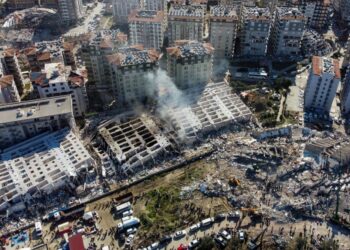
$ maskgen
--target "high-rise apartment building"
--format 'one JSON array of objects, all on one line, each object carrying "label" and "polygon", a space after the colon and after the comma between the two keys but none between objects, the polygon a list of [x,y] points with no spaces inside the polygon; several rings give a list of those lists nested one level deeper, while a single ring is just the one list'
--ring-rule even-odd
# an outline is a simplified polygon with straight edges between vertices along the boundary
[{"label": "high-rise apartment building", "polygon": [[348,24],[349,27],[350,25],[350,1],[348,0],[340,0],[339,8],[341,17],[344,22]]},{"label": "high-rise apartment building", "polygon": [[119,49],[118,52],[107,57],[110,64],[112,75],[112,83],[113,93],[118,106],[126,104],[140,103],[144,101],[149,97],[154,97],[150,86],[155,83],[148,82],[146,78],[148,73],[153,73],[158,69],[159,65],[160,54],[155,49],[148,50],[144,49],[142,45],[138,46],[133,46]]},{"label": "high-rise apartment building", "polygon": [[331,5],[331,4],[330,0],[297,0],[292,2],[296,5],[297,5],[300,10],[307,18],[307,23],[311,28],[320,29],[324,28],[328,21],[328,16]]},{"label": "high-rise apartment building", "polygon": [[308,79],[307,84],[305,91],[304,98],[304,106],[306,110],[310,110],[315,112],[324,113],[329,113],[341,78],[340,71],[339,62],[338,60],[322,57],[314,56],[312,59],[312,65]]},{"label": "high-rise apartment building", "polygon": [[273,55],[278,56],[295,56],[300,54],[301,45],[301,41],[305,30],[306,22],[306,18],[297,8],[281,7],[276,7],[275,18],[270,40],[271,42],[271,51]]},{"label": "high-rise apartment building", "polygon": [[244,6],[242,9],[242,21],[240,35],[240,52],[242,56],[254,56],[252,57],[261,56],[265,56],[267,52],[272,23],[272,15],[269,8],[265,8],[251,7]]},{"label": "high-rise apartment building", "polygon": [[168,33],[169,43],[172,44],[177,40],[193,40],[202,41],[203,39],[204,28],[206,7],[199,5],[172,5],[169,10],[168,15]]},{"label": "high-rise apartment building", "polygon": [[88,100],[86,88],[86,79],[81,75],[75,72],[73,72],[70,66],[65,66],[60,63],[51,63],[45,65],[45,69],[40,72],[32,72],[30,77],[35,90],[36,90],[40,98],[45,98],[49,97],[62,95],[66,95],[70,94],[72,98],[73,113],[75,117],[80,117],[84,115],[88,107]]},{"label": "high-rise apartment building", "polygon": [[85,64],[85,66],[88,72],[88,78],[89,82],[88,87],[88,95],[93,97],[95,100],[99,98],[102,103],[108,104],[114,100],[114,96],[111,90],[112,88],[110,68],[106,57],[113,54],[117,52],[118,48],[127,45],[127,36],[123,33],[118,30],[102,30],[91,36],[93,37],[82,42],[81,52],[80,50],[81,57]]},{"label": "high-rise apartment building", "polygon": [[227,59],[231,58],[234,54],[235,45],[238,25],[239,25],[239,19],[235,7],[231,6],[210,6],[210,42],[215,49],[214,59],[220,59],[227,58]]},{"label": "high-rise apartment building", "polygon": [[75,23],[82,17],[83,13],[83,7],[82,0],[58,0],[58,9],[61,19],[62,22],[66,24],[73,24]]},{"label": "high-rise apartment building", "polygon": [[166,9],[167,1],[165,0],[141,0],[141,8],[145,10],[163,11]]},{"label": "high-rise apartment building", "polygon": [[345,76],[341,93],[341,110],[344,115],[348,115],[350,112],[350,66],[348,66]]},{"label": "high-rise apartment building", "polygon": [[129,24],[128,23],[128,17],[132,10],[139,9],[140,9],[141,6],[139,0],[113,0],[113,18],[115,23],[120,26]]},{"label": "high-rise apartment building", "polygon": [[2,149],[30,138],[47,131],[54,131],[66,127],[75,127],[72,108],[72,100],[70,95],[65,96],[59,96],[29,101],[24,101],[17,103],[12,103],[4,105],[0,105],[0,115],[1,119],[0,128],[0,149]]},{"label": "high-rise apartment building", "polygon": [[0,105],[3,104],[14,102],[20,102],[20,98],[14,79],[12,75],[6,75],[1,77],[0,78]]},{"label": "high-rise apartment building", "polygon": [[22,94],[23,88],[23,79],[21,70],[18,62],[16,49],[11,48],[7,48],[9,49],[4,50],[1,60],[2,64],[4,68],[4,71],[6,75],[12,75],[14,79],[17,89],[20,95]]},{"label": "high-rise apartment building", "polygon": [[164,15],[164,11],[144,10],[133,10],[129,16],[129,23],[130,41],[131,45],[135,45],[140,44],[144,45],[145,48],[154,48],[158,50],[163,46],[164,33],[166,28],[165,24]]},{"label": "high-rise apartment building", "polygon": [[214,49],[210,43],[203,43],[196,41],[185,41],[176,41],[174,47],[167,48],[167,71],[169,75],[174,81],[178,88],[183,89],[195,87],[208,83],[212,74],[213,60]]}]

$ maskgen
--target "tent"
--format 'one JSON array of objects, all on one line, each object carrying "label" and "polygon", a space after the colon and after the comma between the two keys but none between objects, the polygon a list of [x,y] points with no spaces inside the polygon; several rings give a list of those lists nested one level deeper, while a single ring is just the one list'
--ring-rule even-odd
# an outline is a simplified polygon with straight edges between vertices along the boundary
[{"label": "tent", "polygon": [[93,213],[91,212],[87,212],[83,215],[83,219],[85,220],[89,220],[93,218]]}]

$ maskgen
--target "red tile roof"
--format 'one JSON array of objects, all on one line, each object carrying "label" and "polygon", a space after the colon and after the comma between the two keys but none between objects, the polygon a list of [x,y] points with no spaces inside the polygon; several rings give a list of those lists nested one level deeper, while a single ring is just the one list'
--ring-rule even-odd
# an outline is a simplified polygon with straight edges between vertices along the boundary
[{"label": "red tile roof", "polygon": [[13,83],[14,79],[13,75],[6,75],[0,78],[0,88],[5,88],[7,87]]}]

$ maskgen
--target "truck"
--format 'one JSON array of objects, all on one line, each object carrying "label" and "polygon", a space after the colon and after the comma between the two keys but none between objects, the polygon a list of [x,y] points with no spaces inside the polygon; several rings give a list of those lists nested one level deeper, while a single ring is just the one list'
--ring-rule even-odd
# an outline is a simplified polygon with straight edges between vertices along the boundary
[{"label": "truck", "polygon": [[116,214],[121,214],[126,211],[131,209],[131,203],[129,202],[125,202],[127,203],[124,203],[118,206],[116,206],[115,210]]},{"label": "truck", "polygon": [[140,220],[138,218],[134,217],[130,217],[130,219],[124,221],[120,223],[119,223],[117,227],[119,232],[126,230],[130,228],[138,226],[140,224]]}]

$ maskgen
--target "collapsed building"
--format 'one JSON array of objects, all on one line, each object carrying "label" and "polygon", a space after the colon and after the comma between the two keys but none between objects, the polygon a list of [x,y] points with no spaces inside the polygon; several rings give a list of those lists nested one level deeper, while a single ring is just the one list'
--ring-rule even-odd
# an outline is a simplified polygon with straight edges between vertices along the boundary
[{"label": "collapsed building", "polygon": [[30,139],[4,150],[0,157],[0,210],[7,209],[13,212],[26,208],[24,202],[28,202],[35,197],[39,197],[45,193],[50,193],[67,184],[82,171],[93,164],[93,160],[81,142],[68,127],[54,132],[47,132]]},{"label": "collapsed building", "polygon": [[332,47],[328,42],[324,40],[323,36],[316,31],[311,29],[306,29],[301,43],[301,50],[302,54],[306,57],[315,56],[324,56],[330,54],[332,51]]},{"label": "collapsed building", "polygon": [[236,94],[232,92],[231,88],[224,82],[218,83],[210,83],[203,89],[194,88],[187,91],[184,95],[183,99],[188,101],[186,104],[170,107],[168,113],[169,120],[180,138],[185,142],[193,143],[199,136],[222,128],[231,124],[245,123],[250,121],[252,117],[252,114],[250,110]]},{"label": "collapsed building", "polygon": [[107,152],[111,158],[119,168],[118,171],[125,173],[133,173],[153,159],[154,160],[168,149],[171,145],[168,139],[160,131],[160,130],[156,124],[149,116],[143,115],[136,117],[134,114],[128,113],[117,117],[100,126],[98,130],[99,131],[100,139],[103,147],[107,148]]}]

